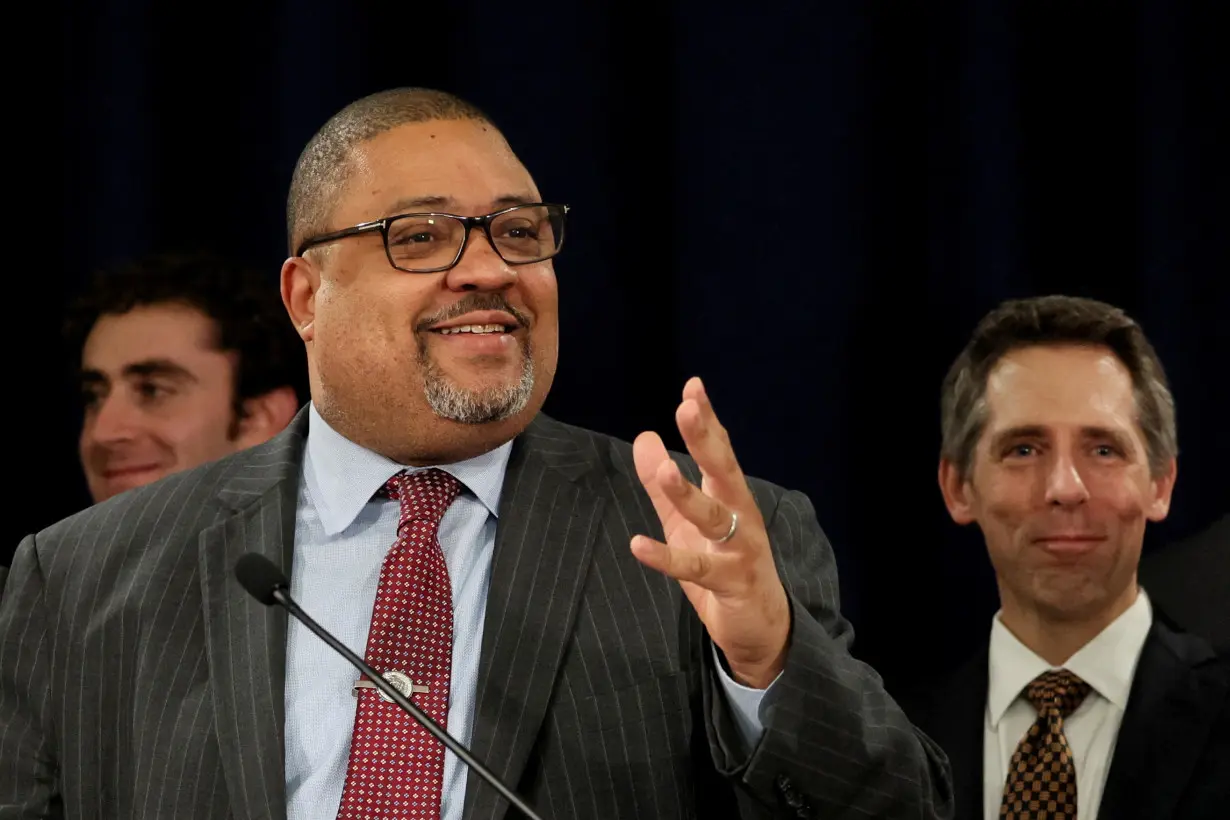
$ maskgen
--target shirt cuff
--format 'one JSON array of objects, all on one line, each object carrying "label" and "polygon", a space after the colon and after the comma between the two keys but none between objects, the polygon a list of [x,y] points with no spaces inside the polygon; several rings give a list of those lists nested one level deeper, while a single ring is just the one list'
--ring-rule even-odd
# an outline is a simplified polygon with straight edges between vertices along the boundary
[{"label": "shirt cuff", "polygon": [[747,749],[753,749],[759,742],[765,731],[759,715],[760,706],[765,696],[781,677],[781,673],[764,689],[755,689],[736,683],[726,669],[726,664],[716,644],[711,644],[720,681],[740,735],[747,745]]}]

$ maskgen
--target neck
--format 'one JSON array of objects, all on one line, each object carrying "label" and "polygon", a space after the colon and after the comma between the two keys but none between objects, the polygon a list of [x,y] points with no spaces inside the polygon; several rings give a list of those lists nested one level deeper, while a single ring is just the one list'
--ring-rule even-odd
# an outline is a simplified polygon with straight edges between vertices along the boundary
[{"label": "neck", "polygon": [[999,618],[1006,628],[1033,652],[1055,667],[1063,666],[1074,654],[1090,642],[1134,603],[1139,591],[1134,579],[1132,584],[1109,605],[1088,613],[1077,613],[1038,606],[1037,604],[1023,605],[1001,588],[1002,610]]},{"label": "neck", "polygon": [[[316,409],[323,420],[336,432],[353,443],[402,465],[417,467],[426,467],[453,464],[479,456],[496,449],[522,433],[532,419],[537,409],[524,411],[516,416],[496,422],[469,425],[441,418],[433,414],[420,414],[413,424],[374,423],[326,404],[317,404]],[[406,418],[417,418],[407,412]]]}]

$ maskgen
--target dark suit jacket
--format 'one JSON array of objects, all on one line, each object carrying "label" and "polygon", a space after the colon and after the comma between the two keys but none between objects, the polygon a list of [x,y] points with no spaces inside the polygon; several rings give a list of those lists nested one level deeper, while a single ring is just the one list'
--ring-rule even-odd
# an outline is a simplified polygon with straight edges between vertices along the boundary
[{"label": "dark suit jacket", "polygon": [[[638,532],[661,537],[661,529],[635,474],[628,444],[540,417],[515,441],[503,490],[483,639],[471,750],[548,818],[942,817],[950,810],[950,784],[944,757],[887,696],[876,674],[847,653],[852,631],[840,614],[834,557],[804,496],[752,481],[794,609],[788,664],[762,708],[767,730],[756,748],[745,754],[721,690],[703,629],[676,582],[642,567],[630,554],[629,539]],[[306,420],[303,413],[284,434],[262,446],[117,497],[22,540],[0,608],[0,816],[39,817],[58,800],[69,817],[280,818],[285,816],[283,733],[287,615],[250,599],[232,577],[237,558],[255,550],[289,571]],[[464,807],[467,820],[503,817],[510,810],[496,792],[471,773]]]},{"label": "dark suit jacket", "polygon": [[1230,652],[1230,513],[1206,530],[1144,557],[1140,570],[1140,581],[1157,605],[1186,630],[1209,640],[1218,652]]},{"label": "dark suit jacket", "polygon": [[[1217,656],[1203,639],[1173,629],[1156,610],[1155,619],[1142,651],[1119,732],[1098,815],[1099,820],[1208,820],[1224,816],[1230,801],[1230,659]],[[909,716],[946,751],[952,767],[955,795],[955,820],[983,820],[983,764],[985,713],[988,681],[988,655],[985,649],[951,678],[902,698]]]}]

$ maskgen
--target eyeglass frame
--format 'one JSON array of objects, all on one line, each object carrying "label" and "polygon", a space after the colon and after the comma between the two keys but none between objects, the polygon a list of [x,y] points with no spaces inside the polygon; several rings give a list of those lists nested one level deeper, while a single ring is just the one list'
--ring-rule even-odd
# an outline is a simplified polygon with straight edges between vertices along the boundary
[{"label": "eyeglass frame", "polygon": [[[306,251],[323,244],[354,236],[379,231],[389,263],[394,269],[408,273],[434,273],[449,270],[458,265],[466,250],[472,228],[481,227],[493,250],[506,264],[514,265],[531,264],[553,258],[562,250],[564,239],[563,235],[552,254],[536,259],[521,261],[510,261],[504,257],[491,234],[491,224],[493,220],[515,210],[532,207],[561,208],[564,223],[571,207],[564,203],[529,202],[518,204],[480,216],[469,216],[440,212],[411,212],[389,216],[305,239],[300,244],[295,255],[302,256]],[[408,270],[395,264],[389,247],[388,229],[391,222],[408,217],[446,217],[462,222],[464,233],[456,255],[448,265],[427,269]]]}]

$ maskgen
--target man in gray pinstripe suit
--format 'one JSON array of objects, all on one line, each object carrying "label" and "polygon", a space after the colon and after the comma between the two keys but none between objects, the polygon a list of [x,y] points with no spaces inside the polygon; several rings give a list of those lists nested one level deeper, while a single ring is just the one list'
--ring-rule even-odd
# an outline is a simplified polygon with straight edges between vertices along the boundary
[{"label": "man in gray pinstripe suit", "polygon": [[[282,297],[308,351],[313,399],[284,434],[261,446],[114,498],[23,540],[0,600],[0,817],[326,818],[336,815],[347,771],[356,673],[281,612],[257,604],[233,581],[233,565],[244,552],[259,552],[288,570],[299,602],[357,651],[364,644],[383,553],[396,537],[397,505],[375,494],[396,473],[437,466],[465,487],[438,527],[454,600],[454,633],[448,729],[549,818],[946,817],[950,810],[950,777],[942,751],[909,723],[872,670],[850,656],[851,629],[839,611],[834,557],[806,497],[743,475],[699,379],[688,382],[675,418],[692,458],[669,455],[657,434],[644,433],[631,445],[556,422],[539,412],[554,375],[557,353],[556,281],[551,261],[562,243],[566,207],[542,202],[533,181],[486,116],[457,98],[419,88],[369,96],[338,113],[308,144],[296,169],[288,205],[291,256],[282,267]],[[509,815],[507,802],[446,755],[439,817],[489,820]]]}]

